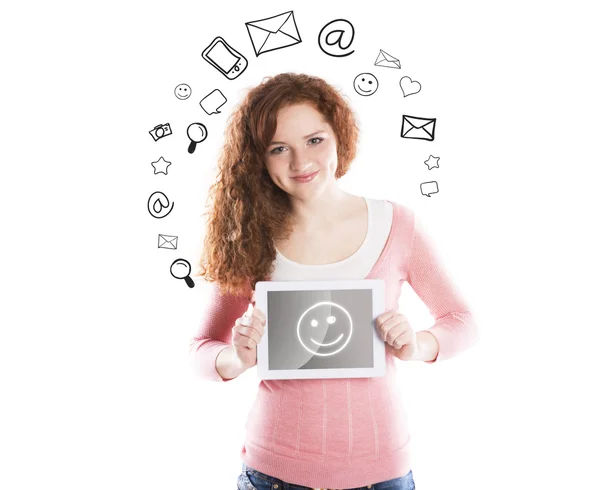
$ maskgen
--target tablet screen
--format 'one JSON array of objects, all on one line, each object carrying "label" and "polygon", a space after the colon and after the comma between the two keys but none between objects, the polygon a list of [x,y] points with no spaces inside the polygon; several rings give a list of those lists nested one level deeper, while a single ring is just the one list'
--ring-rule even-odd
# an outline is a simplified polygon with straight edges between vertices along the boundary
[{"label": "tablet screen", "polygon": [[373,301],[371,288],[364,289],[342,289],[291,291],[267,291],[267,311],[269,322],[268,357],[270,370],[362,368],[374,368],[373,341]]}]

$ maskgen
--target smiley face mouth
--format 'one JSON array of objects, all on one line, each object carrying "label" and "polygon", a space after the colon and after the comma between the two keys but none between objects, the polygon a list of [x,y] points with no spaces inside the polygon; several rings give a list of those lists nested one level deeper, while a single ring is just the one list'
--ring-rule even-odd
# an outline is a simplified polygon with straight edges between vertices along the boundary
[{"label": "smiley face mouth", "polygon": [[340,334],[340,335],[335,341],[328,343],[323,344],[318,342],[311,338],[310,340],[314,343],[320,346],[329,346],[333,345],[337,343],[342,339],[343,335],[344,334]]},{"label": "smiley face mouth", "polygon": [[366,90],[361,87],[360,86],[359,84],[358,87],[361,91],[366,92],[372,92],[372,90]]}]

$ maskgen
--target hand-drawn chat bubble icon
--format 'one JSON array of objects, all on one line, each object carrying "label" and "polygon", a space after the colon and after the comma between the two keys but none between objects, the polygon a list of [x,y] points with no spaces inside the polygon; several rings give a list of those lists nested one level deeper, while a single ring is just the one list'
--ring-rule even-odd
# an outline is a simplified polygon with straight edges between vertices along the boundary
[{"label": "hand-drawn chat bubble icon", "polygon": [[219,108],[228,101],[219,89],[215,89],[200,101],[200,105],[205,112],[209,115],[216,114],[214,113],[220,114]]},{"label": "hand-drawn chat bubble icon", "polygon": [[431,194],[438,193],[439,191],[438,185],[436,181],[432,181],[430,182],[425,182],[421,184],[421,191],[422,195],[426,195],[427,197],[431,197]]}]

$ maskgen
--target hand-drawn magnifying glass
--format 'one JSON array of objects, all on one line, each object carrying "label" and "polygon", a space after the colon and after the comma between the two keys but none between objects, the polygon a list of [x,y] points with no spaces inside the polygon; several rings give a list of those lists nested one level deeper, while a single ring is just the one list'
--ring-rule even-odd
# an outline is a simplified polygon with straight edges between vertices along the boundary
[{"label": "hand-drawn magnifying glass", "polygon": [[181,258],[176,260],[171,264],[170,271],[172,276],[178,279],[184,279],[188,287],[192,288],[196,285],[189,275],[191,271],[191,264],[186,260]]},{"label": "hand-drawn magnifying glass", "polygon": [[197,143],[200,143],[206,139],[207,135],[207,129],[203,124],[199,123],[193,123],[188,126],[187,131],[187,135],[191,142],[188,148],[188,153],[192,154],[195,150]]}]

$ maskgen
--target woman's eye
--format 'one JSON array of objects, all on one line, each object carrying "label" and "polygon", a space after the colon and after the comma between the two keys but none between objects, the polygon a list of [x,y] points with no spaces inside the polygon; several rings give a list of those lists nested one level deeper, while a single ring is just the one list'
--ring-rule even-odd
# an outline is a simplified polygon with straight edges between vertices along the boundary
[{"label": "woman's eye", "polygon": [[316,137],[314,138],[312,138],[308,141],[310,141],[313,142],[311,141],[317,140],[317,144],[321,142],[322,140],[322,138]]},{"label": "woman's eye", "polygon": [[282,149],[284,147],[278,147],[276,148],[275,148],[270,152],[274,154],[279,154],[280,152],[276,150]]}]

